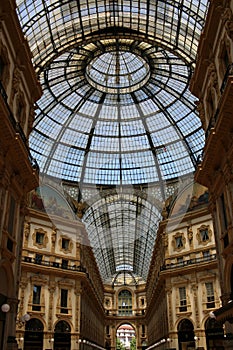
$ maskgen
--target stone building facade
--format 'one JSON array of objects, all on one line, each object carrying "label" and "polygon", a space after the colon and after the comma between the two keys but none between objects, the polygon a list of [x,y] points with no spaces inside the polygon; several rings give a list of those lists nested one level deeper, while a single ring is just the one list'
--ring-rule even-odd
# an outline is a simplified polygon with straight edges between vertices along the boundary
[{"label": "stone building facade", "polygon": [[34,118],[34,104],[40,98],[42,91],[31,62],[31,55],[27,42],[22,33],[16,13],[14,0],[8,0],[0,3],[0,209],[0,238],[1,242],[0,259],[0,346],[4,349],[93,349],[115,349],[117,329],[123,324],[128,323],[135,329],[137,348],[190,350],[197,348],[207,350],[232,348],[233,291],[232,170],[233,147],[232,142],[233,119],[232,112],[233,0],[210,0],[206,24],[200,40],[196,67],[190,86],[192,92],[198,99],[197,106],[206,136],[206,143],[195,174],[195,180],[205,187],[193,183],[191,192],[186,186],[180,195],[167,199],[162,213],[163,218],[159,226],[147,282],[138,284],[130,275],[117,277],[111,285],[103,285],[85,227],[81,221],[82,209],[76,215],[55,187],[47,185],[45,193],[52,195],[42,199],[38,190],[39,180],[37,164],[29,153],[28,140]]},{"label": "stone building facade", "polygon": [[[146,288],[147,310],[146,315],[147,333],[149,348],[158,349],[213,349],[217,346],[223,346],[223,329],[221,325],[221,334],[218,339],[219,325],[213,325],[210,316],[213,311],[221,305],[220,296],[221,296],[218,270],[217,253],[215,243],[213,222],[208,209],[208,194],[205,188],[197,184],[193,184],[182,190],[177,199],[171,198],[164,210],[164,220],[160,223],[149,275]],[[210,324],[215,327],[209,339]]]},{"label": "stone building facade", "polygon": [[15,1],[5,1],[0,3],[0,247],[0,307],[0,349],[13,349],[17,346],[15,338],[15,321],[17,309],[21,253],[23,234],[23,227],[26,205],[26,194],[38,185],[38,170],[36,162],[31,157],[28,146],[28,138],[34,119],[34,103],[40,98],[42,91],[31,62],[31,55],[28,44],[23,35],[15,9]]},{"label": "stone building facade", "polygon": [[231,349],[233,346],[232,338],[233,330],[232,324],[233,310],[233,303],[231,302],[233,294],[233,261],[232,257],[233,247],[233,240],[232,225],[233,221],[232,202],[233,193],[232,188],[232,171],[233,149],[232,139],[233,115],[232,105],[233,91],[233,73],[232,69],[233,53],[233,1],[210,1],[210,5],[205,27],[199,44],[197,65],[191,83],[191,91],[198,97],[200,114],[206,134],[206,140],[205,147],[196,174],[196,180],[209,188],[210,200],[210,207],[214,223],[219,264],[219,272],[220,276],[222,307],[214,312],[216,319],[224,324],[226,331],[226,349]]}]

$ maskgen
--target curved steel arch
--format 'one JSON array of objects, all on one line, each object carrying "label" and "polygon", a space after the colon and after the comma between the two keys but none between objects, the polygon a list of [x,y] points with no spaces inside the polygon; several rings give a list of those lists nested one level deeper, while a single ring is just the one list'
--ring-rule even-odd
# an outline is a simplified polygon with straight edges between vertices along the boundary
[{"label": "curved steel arch", "polygon": [[17,10],[23,29],[28,40],[33,54],[35,66],[44,67],[46,62],[52,56],[60,54],[64,48],[69,49],[73,43],[77,44],[83,42],[91,37],[93,32],[104,32],[112,30],[114,36],[118,34],[120,28],[122,32],[137,33],[137,37],[146,38],[155,41],[160,45],[165,42],[170,43],[169,50],[181,50],[193,61],[195,58],[199,38],[204,22],[206,15],[208,0],[170,1],[171,0],[163,1],[149,2],[145,0],[126,2],[115,1],[112,6],[105,1],[101,0],[95,3],[91,1],[80,2],[78,1],[42,1],[32,2],[28,0],[17,0]]},{"label": "curved steel arch", "polygon": [[[85,186],[95,186],[94,196],[90,197],[90,204],[84,217],[89,231],[89,235],[104,282],[112,280],[125,265],[139,279],[146,280],[161,209],[159,205],[166,197],[169,191],[165,188],[169,181],[194,172],[198,155],[202,150],[204,143],[204,135],[195,107],[195,100],[188,90],[190,78],[195,62],[198,43],[207,12],[208,0],[159,0],[155,1],[141,0],[122,1],[116,0],[109,2],[102,0],[95,1],[17,0],[17,11],[22,28],[31,48],[34,66],[40,78],[44,93],[38,104],[37,114],[30,140],[30,147],[33,155],[39,163],[41,172],[58,179],[78,183],[83,192],[79,191],[78,200],[84,199]],[[148,79],[137,78],[132,90],[117,85],[122,76],[130,83],[138,67],[131,69],[129,61],[121,65],[119,55],[122,47],[130,54],[140,55],[148,64]],[[94,63],[93,59],[109,58],[108,52],[114,53],[116,57],[114,69],[108,74],[111,64],[98,62],[100,69],[91,71],[95,86],[95,74],[104,74],[97,77],[97,83],[106,78],[102,89],[99,83],[93,88],[87,78],[86,72],[87,66],[92,69]],[[134,186],[155,184],[156,189],[153,202],[134,192]],[[101,187],[115,188],[116,194],[112,193],[105,196],[103,192],[99,191]],[[107,82],[110,76],[115,80],[113,85],[117,89],[110,92]],[[132,188],[131,198],[126,190],[125,197],[121,197],[121,192],[124,186]],[[144,202],[139,215],[139,202]],[[120,69],[125,70],[120,75]]]}]

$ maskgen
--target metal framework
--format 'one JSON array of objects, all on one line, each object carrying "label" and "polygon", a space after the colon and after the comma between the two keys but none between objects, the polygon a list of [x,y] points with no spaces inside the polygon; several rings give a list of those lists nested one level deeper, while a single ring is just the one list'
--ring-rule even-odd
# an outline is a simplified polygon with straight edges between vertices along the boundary
[{"label": "metal framework", "polygon": [[[164,1],[134,0],[87,0],[83,1],[29,0],[17,0],[17,11],[22,27],[31,49],[35,68],[40,78],[44,93],[38,104],[36,119],[30,139],[31,152],[39,164],[41,173],[70,182],[90,185],[117,187],[117,194],[100,198],[90,206],[84,217],[103,280],[108,281],[124,270],[136,278],[146,279],[161,208],[134,194],[122,194],[122,187],[156,183],[160,188],[160,202],[166,198],[165,183],[193,172],[204,144],[204,134],[196,110],[195,100],[188,88],[195,61],[199,39],[205,20],[208,0],[168,0]],[[79,192],[79,200],[83,197]]]}]

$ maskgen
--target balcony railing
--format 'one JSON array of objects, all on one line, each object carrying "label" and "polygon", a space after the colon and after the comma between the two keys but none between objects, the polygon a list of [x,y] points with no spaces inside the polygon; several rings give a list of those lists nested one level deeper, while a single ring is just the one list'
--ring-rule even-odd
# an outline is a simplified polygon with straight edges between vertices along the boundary
[{"label": "balcony railing", "polygon": [[214,115],[213,116],[210,120],[208,127],[205,133],[205,139],[207,140],[208,138],[215,126],[219,116],[219,108],[217,108]]},{"label": "balcony railing", "polygon": [[52,261],[44,260],[39,260],[35,258],[26,256],[23,256],[22,259],[23,262],[31,263],[37,265],[41,265],[47,267],[51,267],[65,270],[69,270],[73,271],[82,272],[86,273],[86,268],[80,265],[65,265],[61,262],[62,263]]},{"label": "balcony railing", "polygon": [[131,310],[131,312],[129,313],[123,313],[118,311],[120,310],[115,311],[109,310],[105,310],[105,314],[108,316],[115,316],[124,318],[127,317],[132,317],[139,316],[141,317],[145,315],[145,310]]},{"label": "balcony railing", "polygon": [[49,267],[51,268],[60,269],[64,271],[80,272],[85,273],[86,276],[89,281],[98,300],[99,300],[101,304],[102,306],[102,297],[99,292],[92,280],[91,276],[89,275],[88,271],[85,267],[81,265],[71,264],[66,265],[64,262],[60,262],[45,260],[40,259],[28,256],[22,256],[22,262],[33,264],[39,266]]},{"label": "balcony railing", "polygon": [[[220,88],[221,95],[222,95],[224,91],[227,84],[228,78],[231,76],[233,76],[233,64],[232,64],[228,65],[228,66],[224,76],[222,84]],[[208,127],[205,134],[205,135],[206,140],[209,136],[211,132],[211,131],[215,126],[218,119],[219,113],[219,108],[217,108],[215,112],[215,113],[210,120]]]},{"label": "balcony railing", "polygon": [[211,261],[215,261],[216,259],[216,254],[214,254],[206,257],[194,258],[193,258],[189,260],[185,260],[181,262],[166,264],[161,267],[161,271],[174,269],[179,268],[187,267],[188,266],[202,263]]}]

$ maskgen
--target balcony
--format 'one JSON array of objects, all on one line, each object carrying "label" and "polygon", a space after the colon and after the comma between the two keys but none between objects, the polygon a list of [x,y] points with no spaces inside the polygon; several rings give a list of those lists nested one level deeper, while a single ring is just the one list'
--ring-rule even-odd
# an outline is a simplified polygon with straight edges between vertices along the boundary
[{"label": "balcony", "polygon": [[161,271],[170,270],[180,268],[187,268],[187,266],[195,265],[198,264],[212,261],[216,261],[216,254],[215,254],[204,257],[194,258],[180,262],[175,263],[165,264],[161,267]]},{"label": "balcony", "polygon": [[7,99],[7,95],[1,81],[0,82],[0,94],[2,97],[6,108],[8,112],[8,118],[14,130],[16,135],[20,138],[24,145],[28,153],[28,157],[30,162],[33,167],[35,167],[35,170],[39,171],[39,167],[38,164],[35,159],[31,156],[28,146],[28,141],[24,133],[22,128],[19,123],[18,123],[14,117],[9,105],[8,104]]},{"label": "balcony", "polygon": [[22,262],[28,263],[41,266],[59,269],[66,270],[74,271],[78,272],[82,272],[86,273],[86,268],[80,265],[64,265],[64,263],[62,262],[57,262],[46,260],[41,260],[36,258],[25,256],[22,257]]}]

